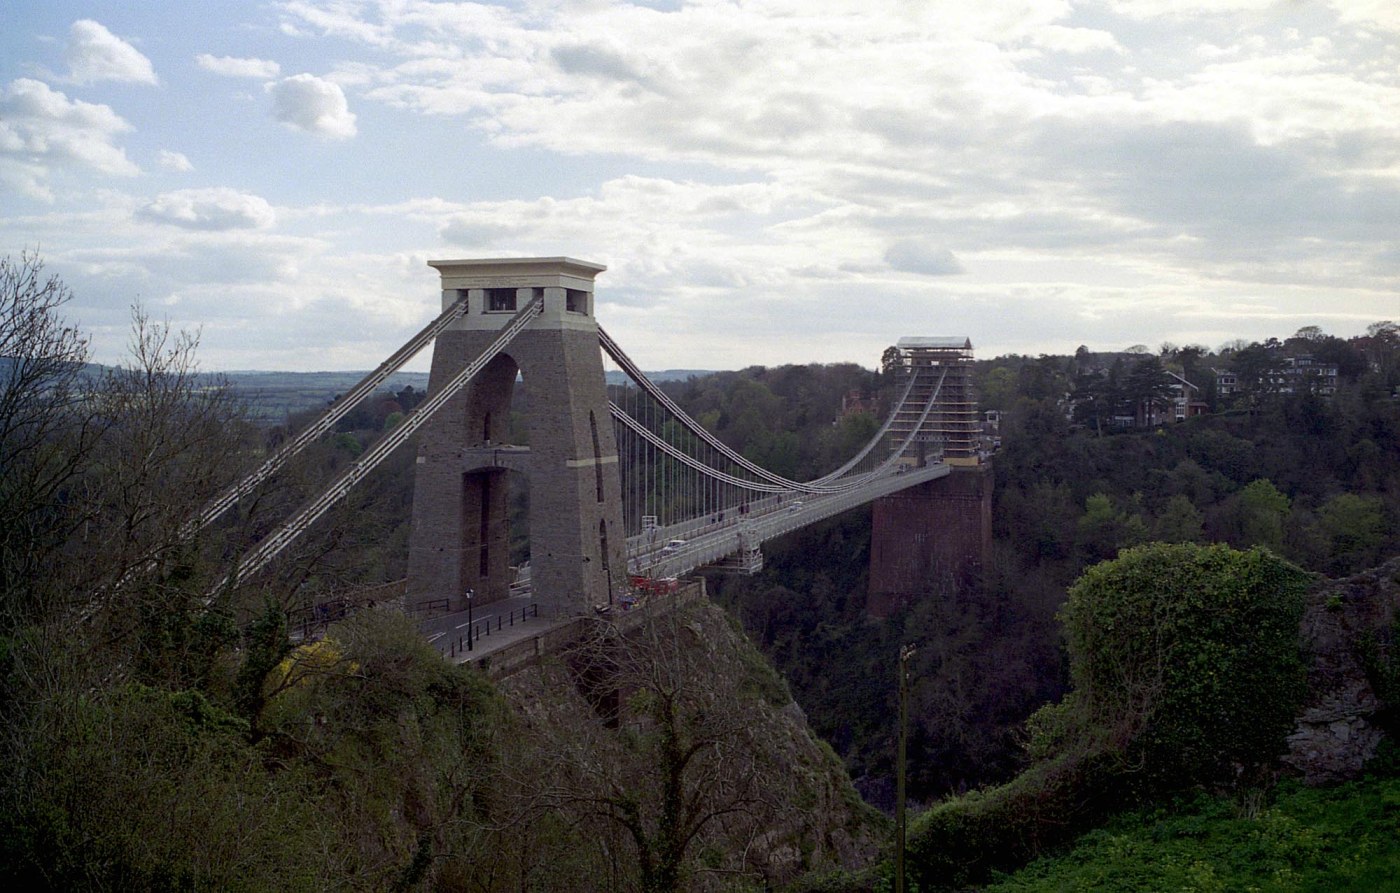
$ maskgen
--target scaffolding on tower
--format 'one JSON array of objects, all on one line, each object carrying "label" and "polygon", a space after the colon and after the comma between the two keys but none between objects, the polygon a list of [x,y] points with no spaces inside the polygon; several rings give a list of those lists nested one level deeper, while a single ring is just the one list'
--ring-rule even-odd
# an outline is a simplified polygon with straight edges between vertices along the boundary
[{"label": "scaffolding on tower", "polygon": [[[897,342],[894,363],[899,388],[912,387],[907,409],[897,412],[889,429],[892,444],[898,444],[911,435],[920,455],[910,460],[917,462],[941,460],[952,466],[975,466],[979,464],[980,421],[977,398],[972,379],[973,350],[969,337],[904,337]],[[934,401],[933,410],[922,417],[915,407],[926,405],[929,398]]]}]

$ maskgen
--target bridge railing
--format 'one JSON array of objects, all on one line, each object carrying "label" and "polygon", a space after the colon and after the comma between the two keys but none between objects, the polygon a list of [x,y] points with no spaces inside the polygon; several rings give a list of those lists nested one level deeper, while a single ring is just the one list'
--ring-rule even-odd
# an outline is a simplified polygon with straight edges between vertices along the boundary
[{"label": "bridge railing", "polygon": [[492,636],[493,631],[498,634],[509,628],[513,628],[517,622],[523,623],[528,619],[539,618],[538,603],[532,603],[510,611],[504,615],[497,615],[474,621],[467,626],[465,631],[445,640],[440,639],[437,643],[439,650],[454,660],[475,650],[480,640]]}]

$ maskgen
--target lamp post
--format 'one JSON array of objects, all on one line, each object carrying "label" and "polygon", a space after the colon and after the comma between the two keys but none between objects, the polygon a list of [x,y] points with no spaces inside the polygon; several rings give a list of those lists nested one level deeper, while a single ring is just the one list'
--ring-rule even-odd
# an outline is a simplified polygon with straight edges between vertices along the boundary
[{"label": "lamp post", "polygon": [[906,830],[906,756],[908,693],[908,662],[916,653],[915,645],[909,644],[901,647],[899,658],[899,727],[897,757],[896,825],[897,843],[895,874],[895,893],[904,893],[906,887],[904,874]]},{"label": "lamp post", "polygon": [[473,605],[474,589],[470,587],[466,589],[465,595],[468,611],[468,623],[467,646],[469,651],[473,650],[474,629],[473,624]]}]

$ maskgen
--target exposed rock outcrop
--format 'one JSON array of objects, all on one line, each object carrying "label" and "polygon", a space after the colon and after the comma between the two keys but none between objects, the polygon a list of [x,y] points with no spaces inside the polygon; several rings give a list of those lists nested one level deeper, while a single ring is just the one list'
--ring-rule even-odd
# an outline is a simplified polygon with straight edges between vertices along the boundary
[{"label": "exposed rock outcrop", "polygon": [[1374,720],[1382,705],[1363,666],[1362,653],[1364,641],[1388,642],[1400,603],[1400,557],[1379,567],[1348,578],[1322,581],[1311,590],[1300,628],[1301,642],[1310,655],[1308,698],[1293,734],[1288,737],[1289,750],[1283,761],[1300,773],[1308,784],[1322,784],[1356,778],[1385,736]]}]

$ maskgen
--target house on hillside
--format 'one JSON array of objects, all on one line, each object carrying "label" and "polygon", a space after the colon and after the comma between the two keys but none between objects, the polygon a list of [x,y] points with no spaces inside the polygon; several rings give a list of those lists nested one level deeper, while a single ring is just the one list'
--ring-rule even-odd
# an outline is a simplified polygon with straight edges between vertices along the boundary
[{"label": "house on hillside", "polygon": [[848,391],[842,398],[840,418],[860,413],[866,413],[872,415],[878,415],[878,406],[877,399],[873,396],[867,396],[857,389]]},{"label": "house on hillside", "polygon": [[1171,399],[1173,414],[1173,421],[1180,422],[1186,419],[1209,413],[1209,405],[1201,397],[1200,388],[1179,374],[1167,370],[1167,374],[1172,378]]},{"label": "house on hillside", "polygon": [[1216,380],[1216,392],[1218,397],[1228,400],[1240,391],[1238,376],[1234,371],[1227,369],[1223,370],[1213,369]]},{"label": "house on hillside", "polygon": [[1280,393],[1305,393],[1309,392],[1323,396],[1330,396],[1336,393],[1339,370],[1337,364],[1319,361],[1308,354],[1286,358],[1279,389]]}]

